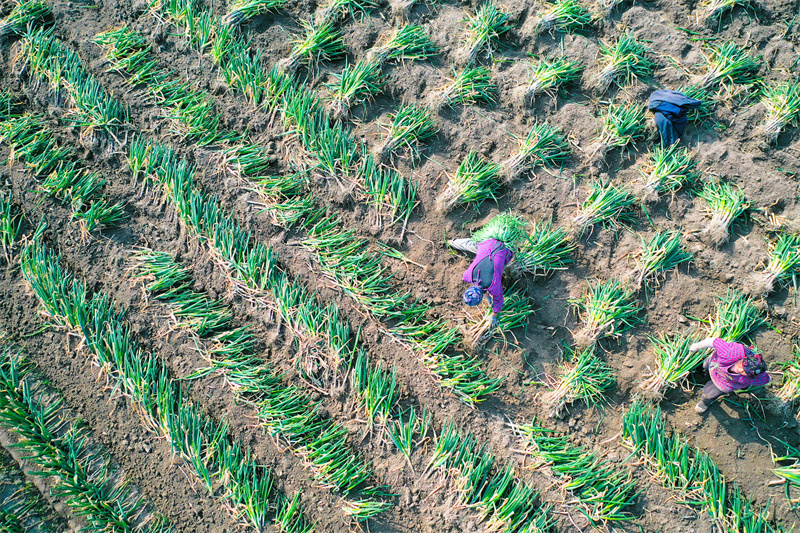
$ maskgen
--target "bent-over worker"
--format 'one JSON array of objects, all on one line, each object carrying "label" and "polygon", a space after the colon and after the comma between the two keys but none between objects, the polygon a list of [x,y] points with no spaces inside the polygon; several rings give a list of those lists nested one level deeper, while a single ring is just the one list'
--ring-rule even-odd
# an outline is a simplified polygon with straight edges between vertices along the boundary
[{"label": "bent-over worker", "polygon": [[695,407],[696,413],[704,413],[713,402],[718,398],[733,391],[766,385],[770,380],[762,355],[754,352],[752,348],[736,342],[727,342],[718,338],[711,337],[702,341],[696,342],[690,346],[690,351],[695,352],[702,349],[713,348],[715,352],[704,361],[703,368],[709,372],[711,379],[703,388],[701,400]]},{"label": "bent-over worker", "polygon": [[502,276],[504,268],[512,260],[513,252],[501,241],[493,238],[477,243],[467,239],[454,239],[449,244],[455,249],[474,254],[475,258],[463,275],[463,281],[471,285],[463,294],[463,302],[470,306],[477,306],[482,300],[484,292],[489,294],[492,306],[492,317],[491,328],[497,327],[497,316],[503,306],[504,301],[502,285]]}]

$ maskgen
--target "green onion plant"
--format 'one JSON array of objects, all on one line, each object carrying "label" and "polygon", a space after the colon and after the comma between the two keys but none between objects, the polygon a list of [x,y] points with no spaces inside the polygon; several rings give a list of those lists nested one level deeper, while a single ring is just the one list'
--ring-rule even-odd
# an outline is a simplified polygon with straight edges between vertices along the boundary
[{"label": "green onion plant", "polygon": [[552,219],[538,222],[532,222],[530,231],[517,250],[510,266],[524,274],[536,275],[541,274],[546,275],[553,271],[566,269],[568,264],[572,262],[571,256],[576,247],[567,229],[560,227],[553,227]]},{"label": "green onion plant", "polygon": [[17,209],[12,203],[12,195],[10,190],[6,191],[0,191],[0,247],[2,247],[3,255],[7,262],[10,261],[13,248],[21,229],[22,219]]},{"label": "green onion plant", "polygon": [[433,138],[439,130],[433,117],[428,109],[414,104],[399,107],[395,113],[389,115],[390,124],[380,124],[387,130],[386,137],[378,152],[383,157],[388,157],[397,150],[408,149],[416,156],[416,147],[423,142]]},{"label": "green onion plant", "polygon": [[526,95],[526,100],[532,102],[536,96],[543,93],[552,94],[561,89],[568,84],[577,82],[581,77],[583,68],[578,62],[570,60],[562,56],[556,56],[550,59],[542,58],[536,63],[532,65],[534,70],[529,80]]},{"label": "green onion plant", "polygon": [[697,16],[699,20],[709,23],[719,19],[724,14],[732,10],[737,6],[745,6],[749,5],[749,0],[703,0],[697,7],[698,11]]},{"label": "green onion plant", "polygon": [[591,185],[591,190],[587,198],[579,207],[572,221],[572,232],[578,236],[583,235],[588,229],[597,224],[615,229],[633,222],[635,218],[634,208],[636,204],[636,200],[633,194],[623,186],[616,186],[608,182],[593,181]]},{"label": "green onion plant", "polygon": [[631,34],[627,32],[621,35],[615,44],[601,43],[599,54],[599,60],[600,70],[595,79],[595,84],[598,90],[602,94],[613,84],[622,87],[636,80],[644,79],[651,74],[655,67],[655,63],[649,58],[650,50]]},{"label": "green onion plant", "polygon": [[573,33],[585,31],[591,27],[593,20],[591,13],[577,0],[558,0],[546,6],[547,10],[541,17],[536,26],[535,33],[553,32],[557,31],[568,33]]},{"label": "green onion plant", "polygon": [[228,12],[222,17],[221,22],[226,25],[237,26],[246,22],[257,16],[279,8],[286,4],[287,0],[233,0],[228,6]]},{"label": "green onion plant", "polygon": [[477,8],[475,15],[466,19],[466,43],[468,48],[469,62],[475,61],[484,52],[490,59],[499,46],[499,40],[501,36],[511,30],[513,26],[509,25],[509,14],[502,11],[494,1],[490,0]]},{"label": "green onion plant", "polygon": [[704,360],[707,355],[704,351],[691,352],[689,348],[697,339],[696,333],[692,331],[669,336],[661,334],[657,337],[649,337],[655,357],[655,367],[647,378],[639,384],[642,389],[653,395],[655,399],[660,401],[667,390],[677,387],[681,382],[685,381],[689,374]]},{"label": "green onion plant", "polygon": [[342,56],[345,52],[341,31],[336,28],[333,21],[325,22],[315,26],[312,22],[300,21],[303,28],[303,34],[293,40],[293,47],[288,58],[282,59],[279,63],[279,68],[289,74],[294,73],[300,65],[313,67],[322,61],[327,61]]},{"label": "green onion plant", "polygon": [[707,73],[702,76],[697,85],[704,88],[710,88],[717,87],[723,84],[752,85],[761,83],[762,79],[757,75],[761,68],[760,56],[755,58],[749,55],[745,49],[740,49],[735,42],[729,41],[717,47],[711,46],[708,53],[703,53],[707,66]]},{"label": "green onion plant", "polygon": [[370,51],[380,64],[390,61],[419,60],[429,59],[437,53],[437,49],[430,39],[423,26],[416,24],[406,24],[393,30],[389,36],[380,44],[374,47]]},{"label": "green onion plant", "polygon": [[437,208],[441,211],[449,211],[459,205],[468,204],[479,205],[485,200],[489,198],[495,199],[494,193],[500,186],[499,176],[502,167],[482,157],[478,152],[472,151],[462,162],[454,175],[449,178],[445,191],[436,199]]},{"label": "green onion plant", "polygon": [[637,316],[642,308],[637,304],[635,291],[619,280],[612,279],[604,283],[599,282],[595,284],[588,282],[588,288],[580,298],[570,299],[570,303],[577,309],[578,316],[583,324],[582,328],[573,335],[576,346],[580,349],[593,346],[600,339],[606,337],[617,337],[622,333],[638,324],[640,320]]},{"label": "green onion plant", "polygon": [[46,3],[39,0],[19,0],[8,15],[0,20],[0,39],[13,35],[20,35],[50,15],[52,11],[50,7]]},{"label": "green onion plant", "polygon": [[708,319],[708,336],[722,339],[729,342],[737,342],[747,337],[758,328],[767,323],[761,312],[750,297],[735,289],[729,289],[725,296],[717,298],[715,313]]},{"label": "green onion plant", "polygon": [[479,229],[472,234],[471,241],[478,243],[491,239],[496,239],[500,241],[517,255],[521,247],[525,242],[527,237],[525,228],[528,226],[528,221],[513,212],[502,212],[491,219]]},{"label": "green onion plant", "polygon": [[571,362],[559,364],[559,371],[553,389],[543,394],[542,400],[549,410],[548,417],[560,417],[568,404],[578,401],[583,401],[590,405],[596,405],[602,402],[604,392],[610,388],[615,382],[613,370],[595,354],[594,346],[589,346],[581,351],[572,353]]},{"label": "green onion plant", "polygon": [[659,274],[676,267],[680,264],[693,260],[692,255],[684,250],[681,244],[681,232],[664,231],[658,232],[648,241],[641,237],[643,251],[637,256],[637,263],[634,273],[637,285],[641,286],[644,283],[657,282]]},{"label": "green onion plant", "polygon": [[436,107],[453,106],[457,103],[466,104],[476,104],[480,102],[490,105],[496,102],[498,89],[491,79],[491,71],[484,67],[467,67],[459,73],[454,72],[454,76],[449,85],[439,91],[435,98]]},{"label": "green onion plant", "polygon": [[780,233],[774,242],[767,241],[769,252],[769,259],[763,270],[754,274],[749,281],[747,292],[754,296],[761,297],[768,295],[774,288],[776,283],[784,283],[791,280],[796,282],[796,276],[800,268],[800,234]]},{"label": "green onion plant", "polygon": [[550,168],[558,168],[567,162],[571,154],[569,144],[565,135],[556,128],[543,122],[534,125],[520,145],[517,153],[504,163],[504,173],[506,181],[510,182],[527,172],[533,172],[538,165]]},{"label": "green onion plant", "polygon": [[796,344],[793,348],[792,358],[785,362],[779,364],[779,368],[783,375],[782,381],[780,387],[775,393],[778,398],[787,403],[793,403],[800,398],[800,348]]},{"label": "green onion plant", "polygon": [[601,114],[602,128],[600,135],[594,143],[591,154],[603,158],[607,152],[615,148],[624,148],[630,143],[644,138],[646,133],[645,116],[645,110],[642,106],[610,103]]},{"label": "green onion plant", "polygon": [[696,164],[689,149],[675,144],[666,148],[660,144],[654,146],[646,162],[640,169],[642,190],[639,196],[645,201],[655,201],[661,193],[671,194],[687,185],[691,185],[699,179],[699,173],[696,168]]},{"label": "green onion plant", "polygon": [[351,107],[368,99],[380,92],[382,84],[380,66],[376,61],[360,60],[352,66],[347,65],[339,75],[334,74],[334,83],[326,85],[332,96],[329,106],[334,120],[344,120],[349,117]]},{"label": "green onion plant", "polygon": [[707,182],[702,189],[698,192],[698,196],[705,201],[707,212],[711,215],[711,219],[704,231],[713,246],[719,246],[727,242],[730,236],[730,225],[746,212],[750,205],[743,192],[739,187],[727,182]]},{"label": "green onion plant", "polygon": [[800,114],[800,82],[794,81],[770,85],[765,88],[761,96],[761,102],[767,111],[763,122],[759,126],[759,130],[766,138],[769,143],[775,143],[783,129],[790,125],[796,125]]}]

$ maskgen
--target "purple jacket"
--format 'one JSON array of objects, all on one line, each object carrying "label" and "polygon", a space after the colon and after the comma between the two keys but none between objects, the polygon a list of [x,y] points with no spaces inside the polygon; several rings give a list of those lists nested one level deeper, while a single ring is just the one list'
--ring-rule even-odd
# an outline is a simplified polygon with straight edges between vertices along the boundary
[{"label": "purple jacket", "polygon": [[463,280],[469,284],[479,283],[481,287],[492,296],[492,311],[496,313],[502,309],[504,301],[501,279],[504,267],[508,264],[513,256],[513,252],[507,248],[502,242],[496,239],[489,239],[478,244],[478,248],[476,256],[472,263],[463,275]]},{"label": "purple jacket", "polygon": [[716,338],[713,342],[714,353],[711,357],[709,367],[709,373],[715,385],[724,392],[729,392],[754,386],[766,385],[770,380],[769,374],[764,372],[752,378],[745,375],[730,372],[729,369],[740,360],[745,358],[745,346],[739,343],[729,342]]}]

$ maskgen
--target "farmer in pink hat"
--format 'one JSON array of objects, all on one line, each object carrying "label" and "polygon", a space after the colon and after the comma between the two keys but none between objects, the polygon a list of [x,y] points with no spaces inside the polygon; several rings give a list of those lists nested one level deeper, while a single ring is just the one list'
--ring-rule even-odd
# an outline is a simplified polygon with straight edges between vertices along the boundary
[{"label": "farmer in pink hat", "polygon": [[696,342],[690,346],[690,351],[695,352],[702,349],[713,348],[715,352],[704,361],[703,368],[710,373],[711,380],[704,386],[700,402],[695,407],[696,413],[704,413],[713,402],[718,398],[733,391],[766,385],[770,380],[762,355],[755,352],[753,348],[734,342],[727,342],[721,339],[711,337],[702,341]]}]

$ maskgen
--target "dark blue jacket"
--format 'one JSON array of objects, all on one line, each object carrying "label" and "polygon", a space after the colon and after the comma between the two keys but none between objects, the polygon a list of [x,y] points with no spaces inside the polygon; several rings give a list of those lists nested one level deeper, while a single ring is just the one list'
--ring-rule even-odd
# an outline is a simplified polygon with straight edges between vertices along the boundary
[{"label": "dark blue jacket", "polygon": [[651,93],[648,104],[648,109],[653,112],[656,125],[660,132],[662,145],[669,146],[677,142],[688,121],[686,114],[690,110],[695,109],[701,105],[703,101],[688,97],[678,91],[666,90],[659,90]]}]

